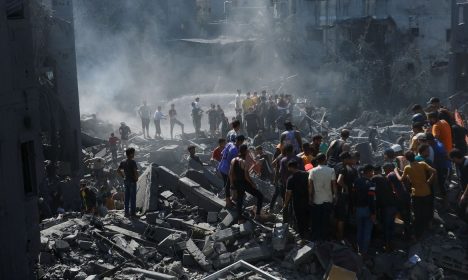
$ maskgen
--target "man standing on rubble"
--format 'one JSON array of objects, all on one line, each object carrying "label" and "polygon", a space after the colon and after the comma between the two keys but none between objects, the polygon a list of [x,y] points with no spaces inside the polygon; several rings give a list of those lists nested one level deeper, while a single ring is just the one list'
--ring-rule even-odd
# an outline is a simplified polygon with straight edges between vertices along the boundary
[{"label": "man standing on rubble", "polygon": [[218,166],[218,170],[221,174],[224,182],[225,192],[226,208],[231,208],[233,203],[231,200],[231,195],[230,191],[231,187],[231,181],[229,178],[229,174],[231,167],[231,162],[238,154],[239,148],[243,143],[245,141],[245,137],[242,135],[238,135],[235,140],[235,144],[231,142],[227,144],[222,152],[222,157],[220,162]]},{"label": "man standing on rubble", "polygon": [[108,141],[109,149],[111,153],[112,157],[112,160],[114,164],[116,164],[117,156],[117,154],[119,138],[114,135],[114,133],[111,133],[111,135]]},{"label": "man standing on rubble", "polygon": [[351,196],[353,192],[355,180],[359,177],[358,171],[354,167],[356,161],[349,152],[342,152],[339,157],[342,162],[335,167],[336,174],[338,174],[337,184],[338,186],[337,199],[335,204],[334,213],[337,225],[337,236],[338,240],[343,240],[344,236],[344,230],[345,224],[349,219],[352,212],[352,201]]},{"label": "man standing on rubble", "polygon": [[121,162],[117,170],[117,174],[124,178],[125,192],[125,197],[124,201],[125,207],[125,216],[127,217],[131,216],[132,217],[136,217],[136,184],[138,180],[138,168],[136,163],[134,160],[135,152],[135,148],[128,148],[125,153],[126,153],[127,159]]},{"label": "man standing on rubble", "polygon": [[203,112],[204,111],[200,109],[198,105],[198,102],[192,102],[192,114],[191,112],[194,127],[195,129],[196,138],[200,137],[201,127],[201,120]]},{"label": "man standing on rubble", "polygon": [[312,213],[312,228],[315,240],[324,240],[329,232],[330,218],[332,208],[332,204],[335,200],[337,189],[335,170],[326,165],[327,161],[325,154],[319,153],[316,158],[317,166],[309,171],[308,183],[309,195],[309,203],[312,207],[311,211]]},{"label": "man standing on rubble", "polygon": [[162,113],[161,108],[162,110],[161,106],[158,106],[156,112],[155,111],[154,116],[155,132],[155,139],[157,138],[161,138],[161,128],[160,124],[161,120],[167,119],[166,118],[166,116]]},{"label": "man standing on rubble", "polygon": [[[288,168],[288,163],[291,161],[297,161],[297,169],[305,171],[303,160],[297,156],[294,152],[293,144],[286,144],[283,148],[284,152],[284,156],[281,160],[279,164],[279,171],[281,187],[280,186],[281,195],[284,199],[287,186],[287,181],[290,175],[292,175]],[[288,222],[290,217],[289,212],[287,211],[283,211],[283,222]],[[288,209],[291,210],[293,209]]]},{"label": "man standing on rubble", "polygon": [[330,167],[335,167],[336,164],[339,163],[340,159],[340,154],[344,151],[344,147],[347,143],[347,141],[350,135],[350,131],[344,128],[341,132],[341,139],[338,139],[331,142],[326,154],[326,155],[328,159],[328,163]]},{"label": "man standing on rubble", "polygon": [[362,176],[355,181],[356,195],[356,213],[357,243],[360,254],[366,258],[371,238],[373,226],[376,220],[376,209],[375,188],[375,184],[371,180],[374,174],[374,167],[368,164],[363,167]]},{"label": "man standing on rubble", "polygon": [[411,182],[414,219],[414,225],[416,237],[420,238],[428,226],[433,217],[434,207],[432,191],[430,187],[436,175],[436,170],[431,167],[424,162],[416,162],[415,155],[412,151],[406,151],[405,156],[410,164],[404,167],[403,175],[399,178],[401,182],[408,180]]},{"label": "man standing on rubble", "polygon": [[147,105],[147,101],[143,101],[143,105],[138,109],[139,118],[140,116],[142,123],[143,136],[146,138],[150,138],[149,131],[149,126],[151,114],[151,110],[150,109]]},{"label": "man standing on rubble", "polygon": [[261,192],[257,189],[249,174],[248,168],[245,160],[248,152],[248,146],[242,144],[239,148],[238,152],[238,156],[231,160],[229,172],[229,177],[230,185],[231,189],[235,192],[236,196],[236,207],[238,214],[238,223],[241,224],[244,222],[243,213],[243,203],[245,196],[246,191],[257,199],[255,217],[256,218],[260,216],[263,202],[263,196]]},{"label": "man standing on rubble", "polygon": [[[388,251],[392,249],[392,241],[394,229],[394,223],[395,217],[397,213],[397,208],[396,193],[386,176],[384,176],[380,167],[375,167],[374,175],[371,180],[375,185],[376,203],[380,218],[381,223],[383,227],[384,238],[385,242],[385,249]],[[393,165],[390,163],[391,167]]]},{"label": "man standing on rubble", "polygon": [[287,212],[288,206],[292,196],[292,206],[294,218],[294,224],[296,225],[297,231],[301,238],[304,239],[306,238],[309,230],[309,213],[308,200],[309,196],[308,187],[308,173],[304,171],[299,169],[298,162],[295,160],[291,160],[287,162],[287,166],[288,170],[291,175],[287,178],[285,198],[283,205],[283,213]]},{"label": "man standing on rubble", "polygon": [[171,108],[168,113],[170,121],[170,131],[171,141],[173,138],[173,131],[174,127],[176,124],[180,126],[181,128],[182,134],[184,134],[184,124],[180,122],[177,118],[177,112],[175,109],[175,105],[173,104],[171,104]]},{"label": "man standing on rubble", "polygon": [[298,154],[302,152],[302,139],[301,135],[299,131],[295,130],[293,124],[289,121],[284,122],[285,131],[281,134],[280,139],[280,143],[283,148],[286,144],[290,144],[293,146],[293,150],[294,154]]},{"label": "man standing on rubble", "polygon": [[246,127],[248,137],[253,138],[258,130],[259,128],[259,118],[256,111],[255,111],[253,107],[250,107],[244,117],[244,120]]},{"label": "man standing on rubble", "polygon": [[211,108],[205,113],[208,115],[208,120],[211,137],[214,137],[217,129],[217,125],[218,121],[217,115],[218,113],[216,109],[215,104],[211,104]]},{"label": "man standing on rubble", "polygon": [[121,127],[120,125],[119,131],[121,138],[121,149],[128,148],[128,144],[129,136],[131,132],[130,127],[125,124],[125,122],[121,122]]}]

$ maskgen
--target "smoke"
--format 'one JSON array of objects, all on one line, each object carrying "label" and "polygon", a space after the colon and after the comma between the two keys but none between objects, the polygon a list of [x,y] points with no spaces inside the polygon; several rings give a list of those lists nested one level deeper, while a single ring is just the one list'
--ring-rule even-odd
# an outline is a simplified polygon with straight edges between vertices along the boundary
[{"label": "smoke", "polygon": [[229,118],[233,116],[232,105],[233,97],[220,93],[234,93],[238,87],[244,92],[267,90],[269,94],[290,93],[300,96],[309,95],[312,91],[335,84],[340,76],[330,71],[324,75],[310,70],[310,65],[318,56],[315,49],[303,44],[301,35],[278,25],[272,18],[270,1],[253,1],[251,7],[234,10],[229,16],[229,22],[215,25],[215,31],[209,31],[212,25],[200,23],[194,1],[175,0],[165,1],[140,0],[136,1],[116,0],[75,0],[74,4],[76,49],[81,110],[82,114],[96,113],[98,117],[116,124],[125,121],[138,131],[141,127],[135,110],[145,99],[153,109],[160,105],[167,114],[170,103],[175,103],[183,123],[190,123],[190,103],[195,95],[202,94],[201,105],[206,108],[212,103],[221,104]]}]

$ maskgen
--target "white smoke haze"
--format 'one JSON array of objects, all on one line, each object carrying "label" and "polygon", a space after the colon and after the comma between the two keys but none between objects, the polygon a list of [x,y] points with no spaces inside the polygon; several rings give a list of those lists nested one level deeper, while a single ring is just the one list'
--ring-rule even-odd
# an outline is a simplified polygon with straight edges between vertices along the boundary
[{"label": "white smoke haze", "polygon": [[[161,105],[166,115],[171,103],[175,104],[182,121],[186,124],[187,131],[193,131],[190,116],[190,105],[195,95],[200,95],[202,108],[207,109],[211,103],[220,104],[229,119],[234,115],[232,102],[237,88],[242,88],[242,92],[266,90],[270,93],[291,93],[300,96],[309,95],[312,90],[335,89],[340,87],[341,75],[331,71],[324,74],[310,71],[308,60],[318,59],[312,48],[307,52],[288,41],[288,37],[284,35],[284,40],[278,40],[278,33],[287,35],[287,31],[275,27],[265,8],[247,10],[252,13],[243,18],[233,18],[232,23],[225,26],[221,37],[215,38],[217,43],[208,43],[202,40],[178,41],[177,38],[199,38],[195,22],[184,22],[182,31],[173,32],[173,28],[168,28],[164,12],[161,8],[161,1],[137,0],[133,1],[117,0],[74,0],[75,33],[81,114],[96,114],[98,118],[109,121],[117,127],[122,120],[138,131],[142,128],[136,112],[137,108],[145,99],[153,109]],[[256,5],[268,7],[269,1],[258,1]],[[202,128],[207,126],[206,114],[202,120]],[[181,1],[167,1],[168,5]],[[187,14],[191,14],[191,8],[187,7]],[[246,22],[238,25],[235,20]]]}]

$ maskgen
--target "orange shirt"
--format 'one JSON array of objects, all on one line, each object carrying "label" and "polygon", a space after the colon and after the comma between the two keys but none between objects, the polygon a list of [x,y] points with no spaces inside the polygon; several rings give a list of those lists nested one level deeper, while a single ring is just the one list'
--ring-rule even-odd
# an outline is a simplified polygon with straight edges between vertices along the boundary
[{"label": "orange shirt", "polygon": [[451,128],[449,124],[444,120],[440,120],[433,125],[432,126],[432,133],[436,139],[437,138],[440,142],[441,141],[445,148],[448,154],[452,149],[452,139]]}]

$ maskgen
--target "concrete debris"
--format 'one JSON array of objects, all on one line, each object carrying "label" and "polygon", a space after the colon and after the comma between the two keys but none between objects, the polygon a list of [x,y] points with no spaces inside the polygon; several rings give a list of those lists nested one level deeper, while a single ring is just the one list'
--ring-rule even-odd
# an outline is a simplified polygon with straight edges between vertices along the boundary
[{"label": "concrete debris", "polygon": [[[104,168],[98,172],[86,169],[87,186],[96,196],[96,205],[107,211],[66,212],[42,219],[41,226],[40,252],[37,262],[39,279],[208,279],[441,279],[447,276],[468,275],[468,263],[466,259],[466,227],[454,213],[437,212],[435,218],[437,224],[429,236],[414,244],[401,246],[390,252],[379,252],[376,248],[364,261],[350,245],[343,242],[321,241],[313,242],[300,239],[292,225],[283,222],[281,214],[266,211],[265,203],[261,215],[254,216],[256,200],[250,195],[246,195],[245,202],[244,221],[239,221],[238,212],[232,208],[225,208],[223,181],[210,165],[199,166],[187,163],[186,146],[189,142],[185,140],[150,140],[135,136],[130,142],[138,151],[136,160],[141,171],[137,186],[137,217],[126,217],[123,212],[124,198],[123,180],[115,175],[116,164],[103,143],[91,138],[83,153],[86,160],[98,156],[105,159]],[[351,131],[353,148],[361,153],[361,163],[376,163],[384,148],[389,147],[384,141],[392,142],[404,131],[410,128],[400,124],[377,129],[380,139],[377,152],[372,152],[373,145],[368,140],[367,130],[356,128]],[[275,189],[271,183],[254,176],[253,180],[267,203],[272,199]],[[198,139],[191,142],[205,148],[199,159],[207,160],[212,156],[209,152],[216,144],[215,139]],[[262,145],[267,152],[274,152],[275,145],[269,142]],[[353,123],[366,123],[372,114],[368,114]],[[328,136],[336,137],[339,132],[332,130]],[[123,153],[119,151],[118,160],[123,159]]]}]

